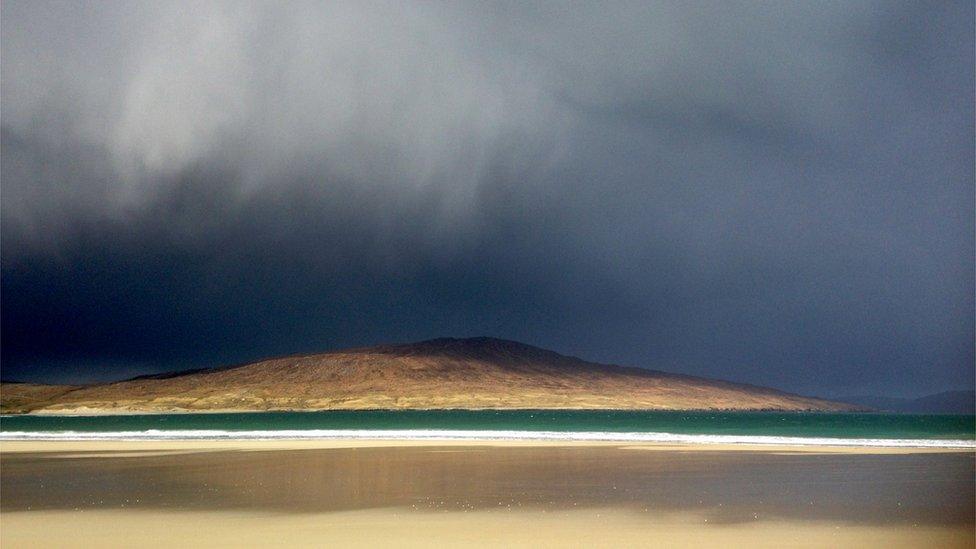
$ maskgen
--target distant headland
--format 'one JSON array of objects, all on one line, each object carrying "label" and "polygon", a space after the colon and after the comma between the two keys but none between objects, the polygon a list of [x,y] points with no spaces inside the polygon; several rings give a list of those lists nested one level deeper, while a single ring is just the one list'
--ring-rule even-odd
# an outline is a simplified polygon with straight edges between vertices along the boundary
[{"label": "distant headland", "polygon": [[4,413],[97,414],[294,410],[419,409],[576,409],[853,411],[865,408],[849,404],[796,395],[769,388],[630,367],[594,363],[513,341],[481,337],[464,339],[444,338],[403,345],[389,345],[269,359],[237,366],[145,376],[118,382],[81,386],[42,385],[30,383],[3,383],[0,387],[0,410]]}]

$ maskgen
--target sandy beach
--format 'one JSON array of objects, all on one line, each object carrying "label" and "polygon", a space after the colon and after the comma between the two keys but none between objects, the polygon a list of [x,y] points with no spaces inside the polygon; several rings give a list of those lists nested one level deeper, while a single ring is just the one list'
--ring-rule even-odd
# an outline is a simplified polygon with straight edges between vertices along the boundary
[{"label": "sandy beach", "polygon": [[973,451],[804,447],[533,442],[331,441],[243,441],[0,442],[0,543],[6,547],[314,546],[422,546],[616,546],[971,547],[974,542],[974,455]]}]

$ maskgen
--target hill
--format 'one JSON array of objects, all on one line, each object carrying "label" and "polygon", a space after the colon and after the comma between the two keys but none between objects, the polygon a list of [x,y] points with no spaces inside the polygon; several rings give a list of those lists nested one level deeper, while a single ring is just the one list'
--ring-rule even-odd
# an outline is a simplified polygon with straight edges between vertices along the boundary
[{"label": "hill", "polygon": [[31,410],[47,405],[69,392],[79,388],[75,386],[63,385],[49,385],[8,381],[2,381],[0,385],[0,413],[17,413]]},{"label": "hill", "polygon": [[0,386],[0,405],[6,413],[102,413],[358,409],[544,409],[663,409],[783,410],[855,410],[860,406],[795,395],[767,388],[656,371],[593,363],[516,342],[489,338],[452,339],[445,338],[404,345],[391,345],[271,359],[238,366],[143,377],[112,383],[79,387],[59,387],[18,384]]},{"label": "hill", "polygon": [[927,414],[976,414],[976,391],[948,391],[914,399],[874,396],[863,396],[841,397],[836,400],[886,411],[904,413]]}]

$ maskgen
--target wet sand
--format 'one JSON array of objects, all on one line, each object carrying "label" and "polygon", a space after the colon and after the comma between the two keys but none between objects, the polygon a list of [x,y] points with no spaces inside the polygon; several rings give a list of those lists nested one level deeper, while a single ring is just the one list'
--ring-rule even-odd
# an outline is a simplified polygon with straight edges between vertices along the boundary
[{"label": "wet sand", "polygon": [[108,442],[4,442],[0,446],[0,543],[3,547],[319,545],[496,545],[645,546],[649,545],[973,547],[976,498],[973,451],[627,445],[611,444],[334,441]]}]

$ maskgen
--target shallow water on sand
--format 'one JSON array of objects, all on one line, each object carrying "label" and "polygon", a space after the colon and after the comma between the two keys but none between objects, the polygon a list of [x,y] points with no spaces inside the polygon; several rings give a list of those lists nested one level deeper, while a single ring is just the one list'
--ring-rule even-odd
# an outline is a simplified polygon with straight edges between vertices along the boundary
[{"label": "shallow water on sand", "polygon": [[638,512],[702,512],[713,525],[776,519],[842,521],[865,524],[974,525],[974,453],[838,454],[717,451],[666,449],[647,451],[609,446],[570,447],[550,446],[429,446],[281,450],[217,451],[170,454],[127,452],[108,459],[100,452],[5,453],[0,455],[1,511],[132,509],[155,510],[237,510],[299,512],[337,512],[395,507],[415,510],[460,511],[515,509],[554,511],[593,508],[623,508]]}]

